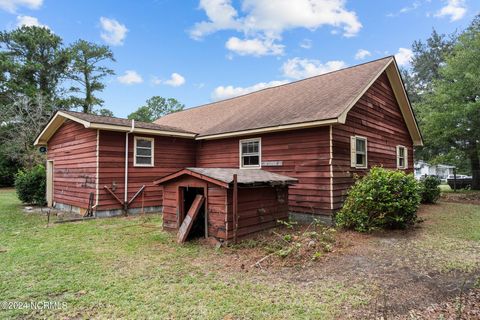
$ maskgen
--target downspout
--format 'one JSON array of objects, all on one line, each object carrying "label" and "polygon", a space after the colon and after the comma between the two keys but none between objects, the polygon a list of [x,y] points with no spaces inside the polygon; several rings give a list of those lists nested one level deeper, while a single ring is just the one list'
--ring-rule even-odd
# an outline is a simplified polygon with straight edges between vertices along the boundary
[{"label": "downspout", "polygon": [[126,132],[125,151],[125,171],[124,192],[124,210],[126,215],[129,213],[127,213],[128,193],[128,165],[129,139],[129,134],[133,132],[134,130],[135,124],[135,120],[132,119],[130,132]]}]

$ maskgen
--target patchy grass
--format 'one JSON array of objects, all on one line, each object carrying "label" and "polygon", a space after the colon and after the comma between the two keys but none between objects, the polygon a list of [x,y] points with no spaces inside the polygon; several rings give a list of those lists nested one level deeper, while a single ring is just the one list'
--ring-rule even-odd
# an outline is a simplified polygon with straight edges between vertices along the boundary
[{"label": "patchy grass", "polygon": [[[425,221],[413,230],[378,233],[366,235],[349,232],[333,232],[321,226],[308,229],[288,226],[259,235],[231,248],[217,250],[197,242],[177,245],[174,235],[161,231],[161,217],[152,215],[146,217],[99,219],[76,223],[56,224],[46,227],[46,217],[36,213],[25,213],[12,190],[0,190],[0,301],[53,301],[66,303],[66,308],[55,310],[0,310],[0,318],[135,318],[242,319],[271,318],[275,319],[308,318],[328,319],[342,317],[374,318],[381,314],[396,315],[454,298],[461,288],[480,284],[480,205],[451,203],[423,206],[418,215]],[[254,266],[258,259],[273,252],[277,261],[289,261],[288,265],[262,262],[262,267]],[[283,248],[290,253],[282,258]]]},{"label": "patchy grass", "polygon": [[139,218],[117,218],[92,220],[78,223],[58,224],[46,227],[46,217],[38,214],[24,212],[13,191],[3,189],[0,193],[0,301],[47,301],[66,302],[67,308],[56,310],[0,310],[0,318],[187,318],[191,319],[254,318],[333,318],[341,312],[341,306],[359,306],[367,299],[360,286],[347,287],[332,280],[318,282],[306,287],[285,281],[263,281],[232,270],[227,278],[214,263],[194,263],[205,258],[221,258],[223,252],[193,243],[177,245],[173,236],[161,230],[161,217],[150,215],[146,222]]},{"label": "patchy grass", "polygon": [[394,253],[405,257],[405,250],[416,259],[412,262],[417,268],[428,272],[432,271],[445,272],[453,271],[472,272],[480,268],[480,206],[468,204],[450,203],[443,203],[435,205],[426,205],[421,208],[419,215],[425,221],[419,225],[420,229],[414,237],[409,236],[407,240],[400,241],[403,244],[392,249]]}]

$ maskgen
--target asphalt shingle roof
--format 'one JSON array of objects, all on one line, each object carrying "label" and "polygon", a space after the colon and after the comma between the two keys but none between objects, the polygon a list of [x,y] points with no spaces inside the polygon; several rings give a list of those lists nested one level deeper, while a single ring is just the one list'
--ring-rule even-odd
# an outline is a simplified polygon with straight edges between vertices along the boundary
[{"label": "asphalt shingle roof", "polygon": [[237,173],[237,182],[240,184],[256,184],[260,183],[277,184],[292,184],[297,182],[298,180],[294,178],[282,175],[259,169],[245,169],[223,168],[206,168],[190,167],[185,169],[211,178],[229,184],[233,182],[233,175]]},{"label": "asphalt shingle roof", "polygon": [[185,110],[167,115],[154,122],[159,125],[168,125],[197,133],[202,136],[278,126],[283,125],[333,119],[338,118],[355,100],[385,67],[394,60],[391,56],[381,59],[306,79],[262,90],[241,96]]}]

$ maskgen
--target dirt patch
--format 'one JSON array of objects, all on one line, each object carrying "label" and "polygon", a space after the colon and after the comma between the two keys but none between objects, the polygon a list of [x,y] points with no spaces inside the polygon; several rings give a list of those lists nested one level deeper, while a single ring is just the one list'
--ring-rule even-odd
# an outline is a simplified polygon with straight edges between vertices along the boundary
[{"label": "dirt patch", "polygon": [[459,203],[480,205],[480,192],[471,191],[467,192],[464,192],[460,191],[458,192],[452,192],[442,193],[441,196],[441,201]]},{"label": "dirt patch", "polygon": [[[362,288],[372,300],[362,308],[351,309],[348,305],[342,306],[344,318],[358,318],[403,317],[418,311],[419,317],[430,312],[446,309],[460,295],[467,297],[480,279],[480,256],[474,252],[480,252],[480,244],[474,242],[469,249],[454,247],[457,260],[462,261],[462,256],[473,255],[477,258],[473,270],[466,271],[455,267],[443,269],[439,265],[446,262],[446,254],[454,254],[451,252],[437,251],[428,246],[432,223],[431,219],[438,207],[426,206],[420,211],[419,216],[427,221],[407,231],[393,231],[364,234],[346,231],[338,231],[330,240],[331,234],[328,227],[296,226],[292,229],[288,225],[261,233],[234,246],[220,249],[220,253],[209,259],[226,278],[231,277],[232,273],[248,273],[250,277],[260,282],[275,283],[282,281],[298,287],[314,287],[323,283],[337,283],[345,288],[354,287]],[[282,256],[282,244],[286,250],[298,246],[294,251],[287,255]],[[309,232],[315,232],[315,243],[310,243]],[[202,260],[195,263],[208,263]],[[326,230],[327,236],[323,237]]]}]

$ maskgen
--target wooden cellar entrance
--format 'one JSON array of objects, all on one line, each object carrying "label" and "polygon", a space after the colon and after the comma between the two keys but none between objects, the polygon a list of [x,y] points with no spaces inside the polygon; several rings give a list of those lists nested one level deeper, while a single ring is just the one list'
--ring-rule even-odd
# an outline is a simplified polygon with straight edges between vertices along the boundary
[{"label": "wooden cellar entrance", "polygon": [[[185,230],[180,230],[179,239],[191,240],[196,238],[207,237],[206,229],[207,223],[206,217],[205,195],[204,188],[192,187],[185,186],[187,187],[179,187],[179,218],[180,226],[185,228]],[[185,221],[185,219],[190,212],[192,221]],[[185,233],[184,235],[181,231]]]},{"label": "wooden cellar entrance", "polygon": [[275,226],[278,220],[288,219],[288,189],[289,185],[296,183],[296,179],[259,169],[199,168],[187,168],[155,181],[154,184],[160,185],[163,189],[163,229],[177,231],[179,242],[200,237],[214,237],[222,241],[235,241],[239,238],[255,232]]}]

